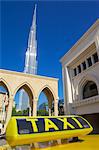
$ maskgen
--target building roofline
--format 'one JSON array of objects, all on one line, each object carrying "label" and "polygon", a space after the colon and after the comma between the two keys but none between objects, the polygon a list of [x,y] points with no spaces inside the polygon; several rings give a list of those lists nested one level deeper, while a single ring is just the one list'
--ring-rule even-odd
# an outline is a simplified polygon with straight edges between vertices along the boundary
[{"label": "building roofline", "polygon": [[14,74],[15,75],[16,74],[22,76],[30,77],[39,78],[50,80],[54,80],[58,81],[60,79],[56,78],[49,77],[37,75],[28,74],[23,72],[12,71],[10,70],[0,69],[0,73]]},{"label": "building roofline", "polygon": [[92,31],[96,29],[95,28],[99,25],[99,19],[97,19],[93,25],[84,33],[81,37],[71,48],[60,60],[61,63],[63,63],[66,58],[66,56],[67,58],[69,54],[72,53],[75,48],[84,40],[85,40]]}]

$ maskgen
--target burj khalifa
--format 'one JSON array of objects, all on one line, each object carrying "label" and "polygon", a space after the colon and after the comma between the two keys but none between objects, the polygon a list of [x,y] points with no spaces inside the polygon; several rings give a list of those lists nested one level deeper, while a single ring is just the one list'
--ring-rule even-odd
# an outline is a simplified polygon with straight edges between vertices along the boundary
[{"label": "burj khalifa", "polygon": [[[36,61],[37,55],[37,47],[36,32],[36,16],[37,6],[35,5],[33,17],[32,25],[30,29],[29,37],[28,42],[28,47],[26,51],[25,60],[25,62],[24,73],[36,75],[34,74],[37,74],[37,59]],[[29,100],[27,100],[28,97],[23,89],[20,91],[19,100],[19,105],[18,110],[21,110],[26,109],[27,104],[29,108]],[[24,103],[23,101],[24,99]]]},{"label": "burj khalifa", "polygon": [[36,4],[35,6],[34,15],[33,16],[33,20],[29,35],[28,43],[28,47],[26,52],[25,65],[24,72],[26,73],[33,74],[37,74],[37,59],[36,61],[37,53],[37,47],[36,32]]}]

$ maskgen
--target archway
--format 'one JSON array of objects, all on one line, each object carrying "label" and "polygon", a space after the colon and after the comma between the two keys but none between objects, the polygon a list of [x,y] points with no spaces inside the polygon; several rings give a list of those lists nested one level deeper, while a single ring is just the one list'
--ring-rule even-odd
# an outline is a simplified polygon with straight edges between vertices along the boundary
[{"label": "archway", "polygon": [[98,91],[96,83],[92,81],[87,81],[84,86],[83,89],[83,94],[82,92],[83,96],[83,100],[84,99],[98,95]]},{"label": "archway", "polygon": [[51,90],[49,89],[51,88],[46,87],[42,89],[39,95],[38,102],[38,112],[40,112],[36,115],[44,115],[42,116],[46,115],[50,115],[49,116],[53,115],[54,111],[53,107],[54,109],[53,104],[54,106],[54,96]]},{"label": "archway", "polygon": [[[78,92],[78,99],[80,100],[84,99],[83,92],[85,86],[88,82],[92,81],[94,84],[95,82],[95,84],[97,88],[98,94],[99,92],[99,81],[95,75],[88,74],[82,78],[77,85],[76,88]],[[86,96],[86,98],[87,98],[87,97]]]},{"label": "archway", "polygon": [[22,84],[24,85],[20,85],[22,86],[18,88],[15,94],[14,99],[14,106],[12,112],[13,117],[14,115],[17,116],[17,115],[20,116],[20,115],[23,116],[32,116],[33,112],[32,113],[33,109],[33,95],[32,91],[28,85],[26,84]]},{"label": "archway", "polygon": [[2,81],[0,81],[0,122],[2,122],[2,124],[5,124],[7,116],[8,109],[9,103],[9,95],[10,95],[7,85]]}]

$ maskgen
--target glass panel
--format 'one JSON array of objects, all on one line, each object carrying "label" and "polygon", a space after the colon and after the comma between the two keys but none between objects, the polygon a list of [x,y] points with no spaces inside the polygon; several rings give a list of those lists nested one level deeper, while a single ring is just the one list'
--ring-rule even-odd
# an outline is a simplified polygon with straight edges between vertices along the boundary
[{"label": "glass panel", "polygon": [[94,63],[98,62],[98,56],[96,52],[95,54],[93,54]]},{"label": "glass panel", "polygon": [[84,71],[86,68],[86,63],[85,60],[82,64],[83,68]]},{"label": "glass panel", "polygon": [[78,69],[78,73],[81,73],[81,66],[79,64]]},{"label": "glass panel", "polygon": [[88,65],[89,67],[93,65],[92,64],[91,57],[90,57],[86,60],[88,61]]}]

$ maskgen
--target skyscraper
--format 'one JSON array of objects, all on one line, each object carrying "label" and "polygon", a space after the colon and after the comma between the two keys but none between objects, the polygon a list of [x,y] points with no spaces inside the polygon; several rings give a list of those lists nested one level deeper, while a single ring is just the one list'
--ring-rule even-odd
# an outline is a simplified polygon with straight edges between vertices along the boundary
[{"label": "skyscraper", "polygon": [[37,74],[37,59],[36,61],[37,53],[37,47],[36,32],[36,4],[35,6],[33,18],[33,20],[29,35],[28,43],[28,47],[26,52],[25,65],[24,72],[26,73],[33,74]]},{"label": "skyscraper", "polygon": [[[28,42],[28,46],[25,57],[25,62],[24,73],[33,74],[37,74],[37,59],[36,61],[37,53],[37,47],[36,32],[36,11],[37,7],[35,4],[35,7],[33,17],[32,25],[30,29],[29,37]],[[19,108],[17,109],[22,110],[27,108],[25,107],[29,107],[29,102],[28,97],[24,90],[22,89],[20,93],[19,100]],[[24,99],[24,104],[23,102]]]}]

